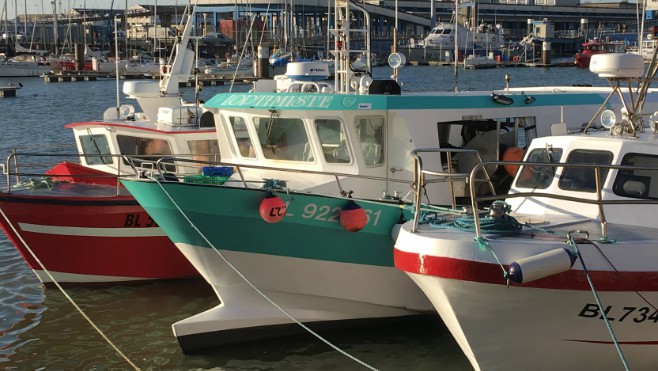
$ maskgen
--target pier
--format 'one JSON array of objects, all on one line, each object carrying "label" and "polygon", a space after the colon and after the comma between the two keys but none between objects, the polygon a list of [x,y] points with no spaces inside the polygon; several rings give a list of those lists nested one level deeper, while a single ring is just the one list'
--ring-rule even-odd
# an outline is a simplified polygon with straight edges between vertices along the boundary
[{"label": "pier", "polygon": [[[45,82],[51,83],[62,82],[77,82],[94,81],[112,79],[116,79],[115,74],[91,73],[83,73],[75,72],[73,73],[47,74],[42,76]],[[217,75],[209,75],[201,74],[196,77],[192,76],[188,81],[183,81],[179,83],[179,87],[194,87],[197,82],[202,86],[222,86],[233,81],[233,76]],[[150,75],[140,74],[132,75],[122,74],[118,76],[120,80],[159,79],[159,75]],[[257,80],[257,77],[249,76],[235,76],[235,83],[249,84]],[[5,88],[9,95],[11,87],[0,87],[4,95]],[[13,87],[14,90],[20,87]],[[15,95],[15,90],[13,94]]]},{"label": "pier", "polygon": [[11,83],[8,83],[10,84],[4,86],[0,86],[0,97],[15,97],[18,89],[22,88],[22,83],[17,86]]}]

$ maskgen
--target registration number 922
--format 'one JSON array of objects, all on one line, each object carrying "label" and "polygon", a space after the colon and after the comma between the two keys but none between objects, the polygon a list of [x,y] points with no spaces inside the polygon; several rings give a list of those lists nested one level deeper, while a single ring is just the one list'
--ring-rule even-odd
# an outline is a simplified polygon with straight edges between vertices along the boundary
[{"label": "registration number 922", "polygon": [[[341,207],[331,207],[326,205],[318,206],[317,204],[309,203],[304,206],[301,215],[302,218],[324,222],[340,223],[340,219]],[[364,208],[367,218],[367,224],[374,226],[377,226],[380,218],[382,210],[375,211],[365,208]]]}]

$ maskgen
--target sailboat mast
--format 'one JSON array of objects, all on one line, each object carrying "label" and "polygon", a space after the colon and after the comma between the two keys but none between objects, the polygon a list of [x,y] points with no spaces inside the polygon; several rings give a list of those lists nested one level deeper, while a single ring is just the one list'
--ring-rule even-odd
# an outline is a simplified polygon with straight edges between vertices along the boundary
[{"label": "sailboat mast", "polygon": [[53,32],[54,48],[54,52],[56,55],[59,54],[58,45],[58,30],[57,9],[57,0],[53,0],[52,2],[53,6]]},{"label": "sailboat mast", "polygon": [[14,0],[15,17],[14,26],[14,44],[17,45],[18,41],[18,13],[17,0]]}]

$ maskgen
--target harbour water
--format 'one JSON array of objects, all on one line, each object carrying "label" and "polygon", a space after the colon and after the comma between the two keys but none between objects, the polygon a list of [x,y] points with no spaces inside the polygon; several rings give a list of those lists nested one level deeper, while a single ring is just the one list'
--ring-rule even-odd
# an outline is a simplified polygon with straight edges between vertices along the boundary
[{"label": "harbour water", "polygon": [[[154,282],[145,284],[66,288],[66,292],[86,314],[129,359],[141,369],[214,370],[356,370],[364,367],[308,334],[281,339],[225,347],[192,355],[183,355],[171,331],[171,323],[217,305],[217,298],[202,279],[171,282]],[[96,332],[60,291],[42,286],[6,237],[0,234],[0,367],[8,369],[131,369],[130,365]],[[116,82],[112,80],[86,82],[46,83],[41,78],[1,79],[24,85],[15,98],[0,99],[1,125],[0,146],[4,160],[8,149],[18,146],[39,146],[73,141],[71,133],[63,127],[65,123],[101,119],[104,110],[116,105]],[[320,333],[330,342],[372,367],[383,370],[470,370],[470,365],[449,333],[437,316],[430,315],[413,321],[393,321],[374,327]],[[484,70],[458,70],[458,86],[460,90],[489,90],[505,88],[505,74],[511,75],[510,86],[607,85],[606,81],[585,70],[573,68],[501,68]],[[454,68],[449,67],[407,66],[400,70],[399,77],[405,91],[454,90],[455,82]],[[208,99],[215,93],[229,90],[228,86],[204,87],[201,99]],[[392,72],[386,66],[374,70],[374,78],[387,78]],[[192,88],[183,88],[186,99],[195,97]],[[232,90],[247,91],[251,85],[238,84]],[[122,96],[121,103],[131,103]]]}]

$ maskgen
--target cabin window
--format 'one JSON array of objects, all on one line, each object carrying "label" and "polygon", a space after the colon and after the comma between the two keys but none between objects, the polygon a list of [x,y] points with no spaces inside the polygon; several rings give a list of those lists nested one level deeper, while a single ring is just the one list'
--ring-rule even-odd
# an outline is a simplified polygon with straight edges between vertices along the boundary
[{"label": "cabin window", "polygon": [[[482,161],[495,161],[501,159],[508,148],[514,147],[525,148],[530,141],[537,136],[534,117],[512,117],[499,119],[468,119],[457,121],[436,123],[440,148],[460,148],[477,150]],[[496,187],[496,193],[507,193],[513,179],[502,166],[488,165],[487,171]],[[452,164],[459,173],[469,173],[479,161],[472,153],[452,153]],[[441,153],[441,162],[447,164],[447,154]]]},{"label": "cabin window", "polygon": [[239,152],[242,157],[249,158],[256,158],[255,153],[253,147],[247,128],[245,120],[241,117],[233,116],[229,117],[229,121],[231,129],[237,142],[237,147]]},{"label": "cabin window", "polygon": [[331,119],[317,119],[315,122],[315,126],[322,148],[322,152],[326,162],[329,163],[351,163],[351,156],[347,139],[348,139],[342,124],[339,120]]},{"label": "cabin window", "polygon": [[[219,146],[217,140],[190,140],[187,142],[190,155],[193,160],[208,162],[211,161],[217,162],[221,160],[220,151]],[[203,166],[201,163],[197,167]]]},{"label": "cabin window", "polygon": [[558,163],[562,155],[562,149],[549,147],[547,148],[541,148],[533,150],[527,157],[527,162],[541,163],[545,163],[540,165],[525,165],[520,168],[516,186],[522,188],[545,189],[550,185],[554,177],[557,167],[548,165],[552,163]]},{"label": "cabin window", "polygon": [[[653,156],[642,154],[629,153],[624,156],[621,163],[622,166],[630,166],[645,167],[647,169],[619,170],[618,174],[613,185],[613,192],[617,195],[624,197],[645,199],[649,198],[654,199],[658,199],[658,188],[656,185],[658,178],[658,156]],[[656,183],[652,179],[657,179]]]},{"label": "cabin window", "polygon": [[[121,154],[127,156],[131,160],[135,167],[145,169],[154,169],[157,161],[162,158],[172,155],[171,149],[168,142],[162,139],[137,137],[118,135],[117,138]],[[176,168],[172,165],[166,165],[165,170],[169,172],[175,172]],[[124,164],[129,165],[130,163],[124,157]]]},{"label": "cabin window", "polygon": [[[558,186],[562,189],[583,192],[596,192],[596,182],[595,169],[592,167],[585,168],[581,167],[565,167]],[[584,150],[575,150],[570,152],[566,162],[569,164],[582,164],[605,165],[610,165],[614,155],[608,151]],[[602,187],[608,172],[609,168],[600,168],[600,187]]]},{"label": "cabin window", "polygon": [[112,164],[113,160],[110,149],[107,137],[101,134],[94,135],[81,135],[79,138],[84,156],[84,160],[87,165],[95,165]]},{"label": "cabin window", "polygon": [[264,155],[267,159],[310,162],[314,161],[314,157],[302,119],[293,118],[257,117],[254,122],[260,144]]},{"label": "cabin window", "polygon": [[360,117],[356,119],[355,124],[356,130],[364,158],[365,164],[370,166],[381,165],[384,161],[384,129],[384,117]]}]

